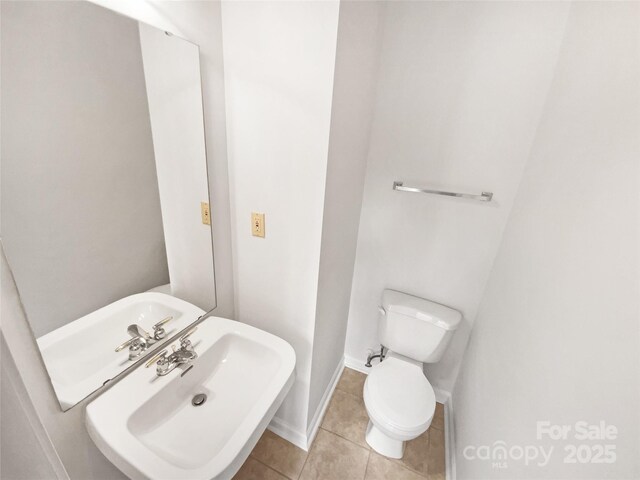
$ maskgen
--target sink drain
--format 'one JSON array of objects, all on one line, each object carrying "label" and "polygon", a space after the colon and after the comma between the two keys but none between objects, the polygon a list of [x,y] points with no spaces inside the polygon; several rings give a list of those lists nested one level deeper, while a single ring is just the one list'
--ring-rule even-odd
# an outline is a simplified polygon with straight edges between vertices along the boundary
[{"label": "sink drain", "polygon": [[196,395],[195,395],[192,400],[192,405],[197,407],[202,405],[206,402],[207,398],[206,394],[201,393]]}]

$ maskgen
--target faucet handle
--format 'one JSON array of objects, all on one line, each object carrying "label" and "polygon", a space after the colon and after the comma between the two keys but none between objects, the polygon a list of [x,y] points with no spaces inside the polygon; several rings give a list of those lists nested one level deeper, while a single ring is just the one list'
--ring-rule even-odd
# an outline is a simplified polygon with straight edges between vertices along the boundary
[{"label": "faucet handle", "polygon": [[163,319],[154,325],[153,326],[153,335],[156,340],[160,340],[166,337],[166,333],[164,329],[163,326],[164,325],[170,321],[173,320],[173,316],[168,316]]},{"label": "faucet handle", "polygon": [[167,350],[165,349],[155,355],[146,363],[145,367],[148,368],[155,363],[160,360],[165,358],[167,353]]},{"label": "faucet handle", "polygon": [[133,337],[138,337],[143,339],[146,341],[152,340],[152,338],[150,334],[145,330],[143,328],[136,324],[132,324],[128,326],[127,331],[128,334]]},{"label": "faucet handle", "polygon": [[115,352],[119,352],[135,343],[140,340],[141,337],[137,336],[135,336],[124,342],[115,349]]},{"label": "faucet handle", "polygon": [[191,329],[179,338],[181,344],[188,342],[188,337],[189,337],[197,330],[197,326]]},{"label": "faucet handle", "polygon": [[161,327],[165,324],[172,320],[173,320],[173,316],[168,316],[166,317],[154,325],[153,328],[156,329]]}]

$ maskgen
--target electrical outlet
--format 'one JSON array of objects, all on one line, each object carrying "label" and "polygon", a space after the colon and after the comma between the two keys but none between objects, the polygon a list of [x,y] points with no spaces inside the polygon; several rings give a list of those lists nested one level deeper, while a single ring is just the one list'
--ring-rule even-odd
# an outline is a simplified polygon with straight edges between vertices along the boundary
[{"label": "electrical outlet", "polygon": [[201,202],[201,213],[202,223],[206,225],[211,225],[211,221],[209,204],[206,202]]},{"label": "electrical outlet", "polygon": [[252,235],[255,236],[265,238],[265,214],[252,212],[251,223]]}]

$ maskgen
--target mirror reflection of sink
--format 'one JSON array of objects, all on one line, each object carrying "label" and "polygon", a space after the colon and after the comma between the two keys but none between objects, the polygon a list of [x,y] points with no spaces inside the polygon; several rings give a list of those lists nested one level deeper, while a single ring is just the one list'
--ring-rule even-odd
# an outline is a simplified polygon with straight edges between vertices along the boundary
[{"label": "mirror reflection of sink", "polygon": [[175,479],[230,479],[243,464],[288,392],[294,380],[295,354],[291,346],[280,338],[245,324],[212,316],[200,324],[190,338],[198,355],[190,370],[177,368],[165,376],[157,377],[155,366],[137,369],[87,406],[86,423],[90,436],[105,456],[130,478]]},{"label": "mirror reflection of sink", "polygon": [[57,395],[64,410],[71,407],[133,363],[130,359],[127,348],[117,353],[114,349],[128,339],[127,328],[130,324],[137,324],[149,332],[153,331],[152,326],[164,318],[170,316],[174,318],[164,326],[168,338],[193,322],[205,312],[201,309],[183,300],[161,293],[148,292],[130,296],[108,305],[49,333],[40,337],[37,341]]}]

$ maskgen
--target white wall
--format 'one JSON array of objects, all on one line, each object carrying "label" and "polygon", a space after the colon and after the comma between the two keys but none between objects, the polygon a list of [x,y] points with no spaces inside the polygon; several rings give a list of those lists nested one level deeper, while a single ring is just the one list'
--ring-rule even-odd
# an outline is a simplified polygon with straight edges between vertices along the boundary
[{"label": "white wall", "polygon": [[2,236],[34,333],[39,337],[121,298],[167,283],[169,278],[147,99],[137,23],[91,4],[76,2],[2,2]]},{"label": "white wall", "polygon": [[[454,395],[457,478],[462,479],[527,479],[640,478],[640,390],[640,340],[638,336],[640,312],[640,197],[640,3],[572,3],[558,64],[527,167],[486,290]],[[548,467],[522,466],[522,462],[508,461],[508,469],[491,469],[491,462],[466,461],[461,451],[468,445],[491,445],[498,439],[512,445],[554,446],[555,450]],[[536,421],[573,425],[578,421],[597,423],[602,420],[617,427],[618,439],[606,441],[554,441],[536,439]],[[565,444],[616,444],[617,460],[614,464],[563,464]]]},{"label": "white wall", "polygon": [[[427,376],[435,387],[450,392],[469,333],[534,136],[553,71],[567,7],[563,3],[509,2],[388,2],[385,17],[376,105],[370,146],[347,333],[346,354],[363,363],[369,348],[377,347],[377,310],[383,288],[392,288],[448,305],[461,311],[465,319],[440,363],[427,366]],[[407,185],[428,186],[446,190],[469,192],[493,191],[495,200],[489,204],[437,196],[392,191],[393,180],[403,180]]]},{"label": "white wall", "polygon": [[[297,354],[296,381],[276,416],[277,422],[304,443],[306,428],[321,240],[338,14],[339,2],[226,2],[222,2],[230,189],[232,206],[236,308],[237,319],[280,336],[292,345]],[[266,238],[251,237],[250,216],[252,211],[266,213]]]},{"label": "white wall", "polygon": [[148,98],[163,225],[172,295],[187,301],[207,311],[215,307],[215,285],[211,226],[202,223],[200,202],[209,202],[209,193],[204,135],[201,79],[198,46],[154,27],[139,23],[140,41]]},{"label": "white wall", "polygon": [[[111,0],[96,2],[135,18],[189,39],[200,45],[208,168],[210,187],[216,268],[217,315],[233,318],[233,278],[229,229],[224,86],[221,41],[220,8],[219,2],[122,2]],[[1,282],[2,290],[2,331],[30,398],[58,453],[71,479],[78,480],[116,480],[124,477],[97,449],[89,438],[84,425],[84,409],[88,399],[66,412],[61,411],[35,343],[23,313],[19,307],[19,300],[12,283],[4,278]],[[8,273],[3,260],[3,278]]]},{"label": "white wall", "polygon": [[308,420],[307,428],[313,428],[321,413],[323,397],[337,368],[342,365],[358,231],[375,93],[380,39],[379,23],[385,5],[381,2],[341,2],[340,6],[328,159],[324,204],[319,275],[318,282]]}]

